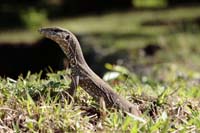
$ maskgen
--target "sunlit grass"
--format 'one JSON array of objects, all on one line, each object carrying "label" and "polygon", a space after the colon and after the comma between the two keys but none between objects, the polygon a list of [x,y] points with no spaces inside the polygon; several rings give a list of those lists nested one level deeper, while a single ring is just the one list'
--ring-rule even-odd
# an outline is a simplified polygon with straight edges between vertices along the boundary
[{"label": "sunlit grass", "polygon": [[24,29],[25,30],[13,30],[9,29],[8,31],[0,32],[0,41],[1,43],[6,42],[6,43],[8,42],[13,44],[22,42],[23,43],[27,43],[27,44],[35,42],[40,37],[37,31],[37,29],[33,31],[29,31]]},{"label": "sunlit grass", "polygon": [[[5,79],[1,79],[0,86],[0,109],[1,131],[8,132],[17,132],[27,131],[34,132],[82,132],[86,131],[90,132],[99,131],[106,131],[104,132],[116,131],[125,132],[123,131],[134,132],[159,132],[180,131],[184,132],[199,131],[200,110],[199,103],[200,93],[198,93],[200,85],[198,84],[192,83],[200,74],[189,70],[181,70],[175,65],[166,64],[166,70],[159,66],[155,67],[153,77],[140,77],[130,72],[124,67],[108,65],[111,74],[114,71],[119,73],[119,76],[113,79],[108,79],[109,83],[113,86],[113,89],[128,99],[128,100],[139,104],[141,109],[143,110],[143,115],[139,117],[145,120],[143,121],[139,121],[129,114],[125,115],[120,111],[115,111],[101,110],[100,108],[83,89],[79,88],[76,95],[77,97],[74,103],[69,104],[65,97],[66,91],[69,87],[70,80],[68,78],[64,78],[67,73],[65,71],[52,74],[48,74],[47,79],[40,79],[40,74],[27,74],[26,78],[21,77],[16,81],[9,78]],[[160,72],[163,72],[163,77],[160,77]]]},{"label": "sunlit grass", "polygon": [[[142,27],[140,26],[141,22],[144,22],[148,20],[152,20],[161,19],[166,20],[187,19],[191,19],[200,15],[198,13],[200,10],[197,6],[196,8],[192,7],[194,8],[180,8],[168,10],[160,11],[142,11],[117,13],[110,13],[103,15],[91,15],[73,18],[68,18],[60,20],[51,21],[43,26],[46,26],[44,27],[53,26],[57,26],[69,29],[76,33],[80,34],[97,33],[131,33],[148,33],[157,35],[164,30],[165,32],[165,28],[147,27]],[[36,33],[37,29],[36,27],[35,31],[29,31],[25,30],[21,31],[15,31],[15,29],[10,29],[6,32],[1,32],[0,37],[0,41],[3,42],[8,41],[18,42],[17,38],[21,41],[26,40],[33,41],[39,37]],[[24,34],[24,32],[28,33],[29,34]]]}]

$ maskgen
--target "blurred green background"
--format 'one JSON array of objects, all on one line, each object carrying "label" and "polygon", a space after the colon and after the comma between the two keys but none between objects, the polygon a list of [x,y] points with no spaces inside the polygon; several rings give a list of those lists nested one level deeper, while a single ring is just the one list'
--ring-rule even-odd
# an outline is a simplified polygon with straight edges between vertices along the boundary
[{"label": "blurred green background", "polygon": [[[155,67],[163,70],[170,69],[175,67],[186,70],[188,72],[198,72],[200,67],[200,49],[199,45],[200,39],[200,2],[197,0],[112,0],[31,0],[2,0],[0,6],[0,16],[1,20],[0,27],[0,75],[3,77],[9,76],[15,78],[20,74],[26,75],[27,71],[36,72],[43,70],[44,72],[60,70],[65,67],[64,61],[64,56],[59,47],[49,40],[43,39],[37,31],[39,27],[57,26],[69,29],[77,36],[81,43],[86,60],[95,72],[101,76],[105,73],[106,69],[103,65],[107,63],[122,65],[126,67],[133,72],[139,75],[148,75],[162,80],[162,77],[155,77]],[[170,64],[170,68],[166,68],[166,64]]]}]

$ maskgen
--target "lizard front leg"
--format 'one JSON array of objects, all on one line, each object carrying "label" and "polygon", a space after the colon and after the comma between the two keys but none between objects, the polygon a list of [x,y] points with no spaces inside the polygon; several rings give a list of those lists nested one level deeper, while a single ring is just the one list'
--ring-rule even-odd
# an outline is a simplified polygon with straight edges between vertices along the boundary
[{"label": "lizard front leg", "polygon": [[[67,95],[68,93],[67,98],[70,104],[71,101],[73,97],[74,98],[76,91],[77,88],[79,84],[79,76],[72,75],[72,72],[71,74],[67,74],[67,78],[68,76],[71,80],[70,86],[68,87],[70,87],[67,91]],[[64,65],[66,69],[67,70],[71,68],[70,65],[70,63],[65,57],[64,61]]]},{"label": "lizard front leg", "polygon": [[[74,98],[77,88],[79,84],[79,76],[70,76],[71,80],[70,87],[68,90],[68,94],[73,98]],[[71,102],[71,98],[70,97],[69,102]]]}]

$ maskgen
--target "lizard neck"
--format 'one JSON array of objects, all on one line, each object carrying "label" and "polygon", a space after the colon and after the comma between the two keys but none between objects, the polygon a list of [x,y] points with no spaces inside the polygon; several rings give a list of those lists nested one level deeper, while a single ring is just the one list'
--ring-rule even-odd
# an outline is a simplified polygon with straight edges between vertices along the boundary
[{"label": "lizard neck", "polygon": [[59,42],[59,43],[57,42],[65,54],[67,58],[67,59],[69,62],[70,67],[74,67],[78,65],[78,64],[81,65],[87,65],[87,64],[84,58],[83,53],[81,49],[81,47],[78,40],[76,38],[72,33],[73,38],[67,45],[66,42]]},{"label": "lizard neck", "polygon": [[80,45],[77,39],[75,38],[73,41],[73,46],[76,46],[74,48],[75,50],[74,54],[75,52],[74,58],[78,61],[76,62],[83,65],[87,65],[87,64],[83,55],[83,53]]}]

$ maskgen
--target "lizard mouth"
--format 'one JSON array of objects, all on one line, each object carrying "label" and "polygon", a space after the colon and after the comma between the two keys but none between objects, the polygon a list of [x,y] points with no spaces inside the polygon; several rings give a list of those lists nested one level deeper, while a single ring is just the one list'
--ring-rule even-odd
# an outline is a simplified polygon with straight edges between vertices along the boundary
[{"label": "lizard mouth", "polygon": [[48,28],[42,28],[38,30],[41,34],[48,38],[53,39],[52,37],[57,35],[56,34],[53,30],[52,30]]},{"label": "lizard mouth", "polygon": [[49,31],[48,28],[42,28],[38,29],[38,32],[42,34],[45,34],[46,31]]},{"label": "lizard mouth", "polygon": [[58,39],[56,38],[61,38],[60,32],[62,32],[62,30],[58,28],[40,28],[38,31],[43,35],[48,38],[54,40]]}]

